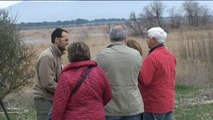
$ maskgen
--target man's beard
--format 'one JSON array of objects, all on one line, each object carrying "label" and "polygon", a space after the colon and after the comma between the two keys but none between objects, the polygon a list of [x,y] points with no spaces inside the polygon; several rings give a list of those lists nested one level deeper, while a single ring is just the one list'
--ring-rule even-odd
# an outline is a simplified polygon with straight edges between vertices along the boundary
[{"label": "man's beard", "polygon": [[64,54],[66,50],[66,49],[60,46],[58,46],[58,48],[62,54]]}]

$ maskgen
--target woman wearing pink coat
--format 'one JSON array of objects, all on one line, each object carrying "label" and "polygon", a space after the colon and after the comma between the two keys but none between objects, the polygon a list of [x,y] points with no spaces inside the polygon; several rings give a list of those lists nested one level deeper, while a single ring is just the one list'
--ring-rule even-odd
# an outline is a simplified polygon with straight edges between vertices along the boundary
[{"label": "woman wearing pink coat", "polygon": [[[104,107],[110,100],[112,95],[111,88],[109,84],[109,81],[104,72],[100,67],[98,67],[95,61],[90,60],[90,52],[89,48],[85,43],[81,42],[73,42],[68,47],[68,58],[70,63],[64,68],[60,75],[57,87],[55,92],[53,104],[52,116],[52,120],[105,120],[105,112]],[[73,95],[73,91],[87,70],[91,66],[91,70],[86,77],[84,81],[78,89],[77,89]]]}]

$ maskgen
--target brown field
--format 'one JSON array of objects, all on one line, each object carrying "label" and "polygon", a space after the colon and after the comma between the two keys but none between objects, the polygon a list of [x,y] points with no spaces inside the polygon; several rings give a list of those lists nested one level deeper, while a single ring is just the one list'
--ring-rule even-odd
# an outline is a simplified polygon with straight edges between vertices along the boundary
[{"label": "brown field", "polygon": [[[177,82],[180,83],[207,86],[210,82],[212,77],[210,76],[211,68],[207,67],[211,64],[211,54],[210,56],[212,46],[210,46],[213,42],[213,38],[212,34],[213,30],[183,30],[169,31],[166,43],[166,47],[170,50],[176,55],[177,59]],[[70,35],[70,42],[79,41],[83,41],[89,45],[93,59],[96,54],[110,43],[108,38],[109,26],[105,25],[106,26],[91,26],[75,27],[71,27],[63,28],[69,31]],[[23,40],[27,41],[36,50],[38,55],[46,48],[51,44],[50,39],[50,35],[54,28],[50,29],[39,29],[25,30],[21,31],[23,36]],[[144,38],[128,37],[137,40],[141,45],[143,49],[143,57],[147,57],[146,56],[149,50]],[[64,55],[64,65],[68,63],[67,59],[67,55]]]}]

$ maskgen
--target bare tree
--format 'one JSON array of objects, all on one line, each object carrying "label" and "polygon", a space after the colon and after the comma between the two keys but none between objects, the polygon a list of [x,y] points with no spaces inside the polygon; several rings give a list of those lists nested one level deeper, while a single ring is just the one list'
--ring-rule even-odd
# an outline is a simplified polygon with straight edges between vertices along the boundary
[{"label": "bare tree", "polygon": [[134,12],[130,13],[129,22],[126,24],[131,28],[133,35],[140,36],[144,37],[144,31],[152,27],[157,26],[163,27],[162,26],[162,17],[165,5],[164,7],[163,2],[157,1],[155,1],[151,3],[143,8],[143,12],[138,15],[138,17],[137,18]]},{"label": "bare tree", "polygon": [[193,10],[191,2],[192,4],[191,0],[190,2],[188,2],[187,1],[182,4],[182,5],[185,12],[185,14],[188,19],[188,24],[191,25],[192,24],[193,16]]},{"label": "bare tree", "polygon": [[146,6],[143,8],[143,12],[139,14],[139,20],[145,25],[147,29],[157,25],[156,22],[155,17],[154,19],[154,15],[152,11],[150,6]]},{"label": "bare tree", "polygon": [[165,6],[164,6],[163,2],[159,1],[155,1],[153,2],[147,6],[146,5],[143,9],[143,12],[140,14],[139,15],[140,20],[142,20],[145,25],[146,23],[147,28],[153,27],[154,26],[158,26],[162,27],[162,17]]},{"label": "bare tree", "polygon": [[209,8],[206,6],[202,6],[198,4],[200,3],[193,1],[189,0],[191,1],[187,1],[183,3],[183,8],[185,12],[185,16],[186,16],[188,20],[188,24],[192,26],[196,26],[196,27],[200,26],[204,27],[208,26],[207,23],[208,25],[210,15],[209,12]]},{"label": "bare tree", "polygon": [[142,23],[141,25],[138,19],[135,14],[135,12],[131,12],[130,14],[129,21],[127,24],[127,25],[130,29],[131,30],[131,34],[135,36],[139,36],[143,37],[144,35],[143,36],[143,31],[142,27],[143,29]]},{"label": "bare tree", "polygon": [[206,6],[200,6],[200,22],[202,26],[203,27],[207,28],[208,26],[209,21],[210,17],[211,16],[209,12],[209,8]]},{"label": "bare tree", "polygon": [[156,19],[159,26],[161,27],[162,26],[161,21],[161,20],[163,13],[164,7],[163,2],[158,1],[155,1],[151,4],[151,8],[155,17],[155,19]]},{"label": "bare tree", "polygon": [[173,29],[176,28],[174,29],[179,29],[181,26],[183,18],[180,12],[178,12],[180,11],[175,8],[177,7],[171,7],[173,8],[169,9],[170,23],[171,28]]}]

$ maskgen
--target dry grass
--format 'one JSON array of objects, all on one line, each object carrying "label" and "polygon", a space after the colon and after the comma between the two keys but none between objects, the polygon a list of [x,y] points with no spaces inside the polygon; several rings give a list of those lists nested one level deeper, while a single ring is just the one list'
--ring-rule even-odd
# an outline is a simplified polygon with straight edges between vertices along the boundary
[{"label": "dry grass", "polygon": [[[170,50],[176,55],[177,59],[177,82],[187,84],[204,85],[208,84],[211,78],[210,74],[211,70],[206,66],[209,66],[211,62],[211,57],[210,53],[211,53],[210,49],[211,42],[213,38],[212,34],[213,30],[176,30],[168,33],[168,38],[166,42],[166,47]],[[69,31],[70,35],[70,42],[79,41],[83,41],[89,45],[91,52],[92,59],[94,59],[94,56],[101,50],[106,47],[110,43],[108,38],[109,26],[105,25],[105,26],[74,27],[70,27],[64,28]],[[50,39],[50,35],[53,29],[37,29],[33,30],[26,30],[20,31],[23,33],[25,41],[31,40],[33,42],[33,46],[36,50],[38,55],[51,44]],[[141,45],[143,49],[143,58],[147,55],[149,50],[146,43],[144,39],[140,38],[131,37],[132,39],[136,39]],[[67,59],[67,55],[63,55],[65,65],[68,63]]]}]

